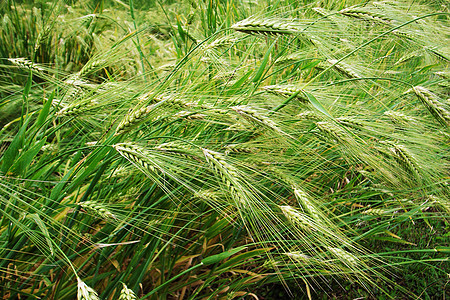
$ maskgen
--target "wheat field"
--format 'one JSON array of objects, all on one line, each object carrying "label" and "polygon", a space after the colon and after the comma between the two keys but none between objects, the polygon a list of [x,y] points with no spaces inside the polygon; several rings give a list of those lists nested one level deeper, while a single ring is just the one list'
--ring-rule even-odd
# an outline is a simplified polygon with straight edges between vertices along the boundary
[{"label": "wheat field", "polygon": [[445,1],[282,0],[278,1],[229,0],[175,1],[69,0],[33,1],[6,0],[0,3],[0,299],[443,299],[449,296],[449,253],[450,65],[449,4]]}]

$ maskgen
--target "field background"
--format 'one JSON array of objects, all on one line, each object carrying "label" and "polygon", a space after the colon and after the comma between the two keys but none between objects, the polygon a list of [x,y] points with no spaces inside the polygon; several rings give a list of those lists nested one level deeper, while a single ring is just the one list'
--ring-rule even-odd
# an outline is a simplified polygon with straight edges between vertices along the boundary
[{"label": "field background", "polygon": [[0,7],[0,299],[446,299],[450,297],[450,201],[449,179],[450,137],[450,61],[449,2],[443,1],[280,0],[276,1],[205,0],[193,1],[94,0],[36,1],[3,0]]}]

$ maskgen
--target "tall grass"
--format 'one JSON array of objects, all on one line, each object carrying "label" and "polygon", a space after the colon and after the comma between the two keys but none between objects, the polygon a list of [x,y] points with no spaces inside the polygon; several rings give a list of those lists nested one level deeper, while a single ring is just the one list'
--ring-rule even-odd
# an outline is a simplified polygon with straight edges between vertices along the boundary
[{"label": "tall grass", "polygon": [[[343,285],[355,284],[369,294],[387,297],[419,297],[425,293],[397,284],[394,273],[408,263],[429,265],[438,279],[446,276],[448,248],[440,232],[426,245],[419,245],[402,236],[402,227],[434,230],[431,222],[446,222],[449,213],[448,166],[449,121],[448,84],[448,7],[409,2],[312,1],[300,4],[295,1],[280,1],[267,6],[262,2],[222,1],[159,3],[145,10],[133,1],[74,2],[69,5],[59,1],[37,5],[9,2],[0,6],[3,24],[0,28],[0,111],[0,281],[2,298],[97,299],[183,299],[263,297],[266,286],[283,285],[291,296],[312,298],[314,293],[330,293],[335,281]],[[434,254],[417,258],[416,253]]]}]

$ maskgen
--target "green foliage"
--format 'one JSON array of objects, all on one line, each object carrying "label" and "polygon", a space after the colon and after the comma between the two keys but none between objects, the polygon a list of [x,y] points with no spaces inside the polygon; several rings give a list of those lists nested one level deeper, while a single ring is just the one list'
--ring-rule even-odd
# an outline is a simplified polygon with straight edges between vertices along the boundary
[{"label": "green foliage", "polygon": [[[0,298],[36,297],[52,299],[188,299],[264,297],[268,298],[295,297],[301,299],[352,296],[382,299],[406,297],[440,298],[448,281],[448,198],[449,88],[448,7],[442,2],[302,1],[254,1],[61,1],[28,3],[10,0],[0,4],[0,276]],[[416,275],[426,271],[426,279]]]}]

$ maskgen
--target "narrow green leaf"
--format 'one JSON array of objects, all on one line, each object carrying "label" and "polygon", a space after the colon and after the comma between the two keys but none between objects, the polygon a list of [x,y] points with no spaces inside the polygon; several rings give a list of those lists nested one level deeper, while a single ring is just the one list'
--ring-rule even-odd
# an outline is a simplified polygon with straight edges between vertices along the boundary
[{"label": "narrow green leaf", "polygon": [[186,42],[186,36],[185,32],[182,27],[182,25],[180,21],[180,16],[177,16],[177,29],[182,41],[185,42]]},{"label": "narrow green leaf", "polygon": [[260,249],[257,249],[240,254],[230,259],[224,263],[220,265],[220,269],[225,269],[230,266],[235,267],[242,263],[244,263],[247,259],[264,254],[271,250],[273,248],[264,248]]},{"label": "narrow green leaf", "polygon": [[252,81],[256,83],[257,82],[259,82],[264,73],[267,63],[268,63],[271,52],[277,41],[275,40],[271,45],[267,51],[263,59],[259,68]]},{"label": "narrow green leaf", "polygon": [[23,146],[24,141],[27,127],[30,120],[30,118],[27,118],[25,122],[21,127],[2,157],[1,160],[2,165],[1,166],[0,173],[6,174],[14,162],[19,153],[19,151]]},{"label": "narrow green leaf", "polygon": [[227,92],[228,95],[236,93],[236,91],[242,87],[242,86],[248,79],[252,73],[254,71],[250,70],[245,74],[237,81],[233,84]]},{"label": "narrow green leaf", "polygon": [[238,252],[242,251],[242,250],[248,248],[245,246],[239,246],[241,247],[234,248],[227,251],[223,252],[222,253],[210,256],[203,259],[202,262],[205,265],[210,265],[221,261],[233,255]]},{"label": "narrow green leaf", "polygon": [[23,153],[20,157],[16,160],[11,168],[14,173],[19,174],[24,174],[26,169],[30,164],[34,158],[39,152],[41,148],[42,148],[46,141],[46,137],[43,137],[45,138],[41,140],[36,144]]},{"label": "narrow green leaf", "polygon": [[52,101],[53,101],[54,96],[54,92],[52,92],[52,93],[48,99],[44,104],[35,123],[35,128],[39,128],[43,124],[47,117],[48,116]]},{"label": "narrow green leaf", "polygon": [[322,113],[331,118],[334,119],[328,111],[322,105],[311,93],[304,91],[303,93],[306,95],[310,103],[318,110]]}]

